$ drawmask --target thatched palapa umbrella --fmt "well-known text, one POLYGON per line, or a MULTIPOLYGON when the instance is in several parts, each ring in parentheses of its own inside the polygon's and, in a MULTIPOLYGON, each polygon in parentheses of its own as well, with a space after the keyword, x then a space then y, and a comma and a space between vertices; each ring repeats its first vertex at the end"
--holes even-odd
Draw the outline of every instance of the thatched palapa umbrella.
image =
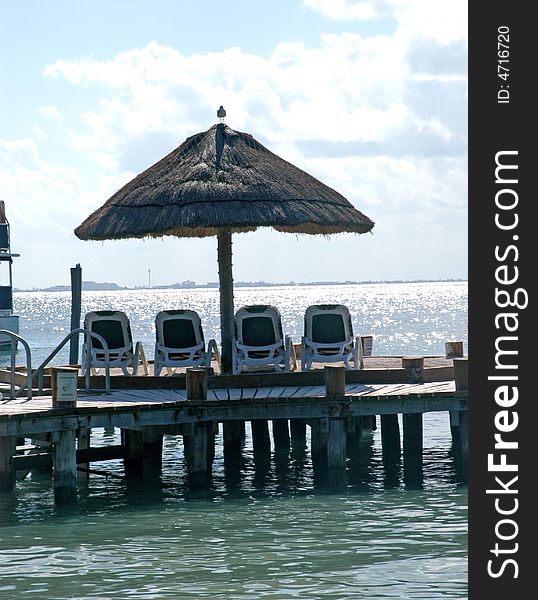
MULTIPOLYGON (((247 133, 234 131, 221 121, 206 131, 189 137, 176 149, 125 185, 75 229, 76 236, 83 240, 101 240, 166 236, 191 237, 217 236, 220 296, 221 335, 223 370, 228 373, 231 363, 231 347, 233 335, 233 320, 232 233, 253 231, 261 226, 272 227, 278 231, 316 235, 344 232, 366 233, 372 229, 374 222, 360 212, 343 196, 310 175, 271 152, 247 133)), ((218 116, 222 117, 224 112, 221 106, 218 116)))

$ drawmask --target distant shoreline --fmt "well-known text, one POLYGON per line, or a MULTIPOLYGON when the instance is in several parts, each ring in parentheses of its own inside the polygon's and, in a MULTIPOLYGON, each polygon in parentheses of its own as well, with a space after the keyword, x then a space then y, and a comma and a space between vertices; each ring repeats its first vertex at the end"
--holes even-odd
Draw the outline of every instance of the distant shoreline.
MULTIPOLYGON (((247 282, 239 281, 234 283, 234 287, 300 287, 338 285, 357 285, 380 284, 417 283, 430 283, 467 282, 468 280, 464 278, 452 278, 448 279, 425 279, 403 280, 377 280, 355 281, 327 281, 297 282, 293 281, 287 282, 267 282, 263 281, 247 282)), ((204 284, 198 284, 193 281, 186 281, 169 285, 126 287, 113 283, 103 282, 83 281, 82 286, 82 291, 111 291, 134 290, 191 289, 218 289, 219 285, 218 282, 208 282, 204 284)), ((21 289, 14 288, 14 292, 54 292, 71 291, 71 285, 56 285, 45 288, 21 289)))

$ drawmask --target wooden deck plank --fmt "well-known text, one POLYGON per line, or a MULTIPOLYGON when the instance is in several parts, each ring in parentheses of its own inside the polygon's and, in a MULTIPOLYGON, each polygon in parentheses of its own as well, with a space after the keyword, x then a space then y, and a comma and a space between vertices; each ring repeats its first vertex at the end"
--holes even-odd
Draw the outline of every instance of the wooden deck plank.
POLYGON ((256 400, 261 400, 266 398, 270 395, 272 391, 272 387, 265 387, 263 388, 256 388, 256 392, 254 396, 252 397, 256 400))
POLYGON ((228 390, 220 390, 211 389, 207 390, 207 399, 210 400, 219 400, 223 402, 227 402, 230 398, 230 394, 229 394, 228 390))
MULTIPOLYGON (((115 389, 109 394, 99 391, 91 392, 79 391, 77 409, 71 412, 67 409, 56 410, 52 408, 51 396, 36 396, 31 399, 23 398, 0 400, 0 435, 29 431, 56 431, 67 427, 100 426, 112 423, 121 426, 193 422, 209 413, 214 420, 264 418, 265 411, 277 418, 314 418, 324 414, 325 386, 308 384, 304 385, 229 387, 209 388, 207 403, 189 403, 186 398, 186 390, 175 387, 138 389, 134 388, 115 389)), ((346 399, 352 403, 356 400, 361 402, 352 406, 353 414, 389 414, 390 410, 398 412, 417 412, 435 410, 467 410, 467 393, 455 392, 455 385, 453 380, 422 383, 352 383, 346 385, 346 399)))

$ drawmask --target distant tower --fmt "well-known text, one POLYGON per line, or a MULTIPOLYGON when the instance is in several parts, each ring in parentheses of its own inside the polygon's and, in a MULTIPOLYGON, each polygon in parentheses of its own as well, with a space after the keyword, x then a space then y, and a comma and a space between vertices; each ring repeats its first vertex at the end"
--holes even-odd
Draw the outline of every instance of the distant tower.
POLYGON ((148 267, 148 288, 152 289, 151 288, 151 269, 152 268, 148 267))
POLYGON ((218 108, 217 115, 221 123, 224 123, 224 119, 226 116, 226 112, 222 105, 218 108))

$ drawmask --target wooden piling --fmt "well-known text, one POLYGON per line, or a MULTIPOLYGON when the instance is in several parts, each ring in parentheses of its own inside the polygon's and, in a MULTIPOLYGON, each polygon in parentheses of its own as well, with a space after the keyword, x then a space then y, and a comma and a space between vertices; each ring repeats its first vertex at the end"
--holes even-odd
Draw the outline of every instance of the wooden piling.
MULTIPOLYGON (((346 484, 347 434, 347 422, 346 418, 330 416, 328 420, 328 426, 326 444, 327 442, 327 457, 328 483, 331 488, 343 488, 346 484)), ((345 395, 345 368, 341 366, 331 366, 324 367, 324 377, 326 397, 328 399, 341 400, 345 395)))
POLYGON ((208 422, 201 422, 193 425, 190 435, 184 437, 188 437, 188 441, 185 445, 185 455, 189 484, 193 487, 203 487, 208 484, 210 477, 210 472, 208 468, 208 422))
POLYGON ((413 455, 422 454, 423 446, 423 417, 422 413, 408 413, 402 415, 403 445, 404 454, 413 455))
POLYGON ((381 415, 381 428, 382 450, 384 456, 389 457, 399 457, 401 453, 400 431, 399 427, 398 416, 397 414, 389 414, 385 415, 381 415))
POLYGON ((423 383, 424 357, 420 356, 402 356, 402 366, 405 370, 406 374, 406 378, 409 383, 423 383))
POLYGON ((407 486, 418 488, 422 487, 423 469, 423 417, 422 413, 410 413, 402 415, 403 443, 404 473, 404 481, 407 486))
POLYGON ((266 459, 270 457, 271 449, 271 445, 268 425, 268 421, 263 419, 251 420, 251 430, 252 436, 253 452, 255 459, 266 459))
POLYGON ((143 428, 142 435, 142 454, 143 474, 159 475, 162 470, 163 433, 159 427, 150 426, 143 428))
POLYGON ((345 392, 345 368, 341 366, 329 365, 324 367, 324 380, 326 396, 328 398, 340 398, 344 396, 345 392))
MULTIPOLYGON (((188 441, 185 440, 186 436, 184 434, 185 446, 185 456, 190 485, 193 487, 204 487, 208 484, 210 477, 210 471, 208 467, 211 462, 209 458, 212 452, 208 452, 209 436, 209 427, 213 433, 213 427, 211 423, 205 422, 201 422, 193 425, 192 432, 188 437, 188 441)), ((189 368, 186 372, 186 382, 187 400, 191 401, 198 401, 202 403, 207 400, 208 378, 208 369, 202 368, 189 368)))
POLYGON ((303 420, 299 419, 290 419, 290 439, 291 447, 294 452, 301 452, 305 450, 307 445, 306 430, 306 424, 303 420))
POLYGON ((232 421, 223 421, 223 444, 224 460, 226 465, 234 466, 239 464, 241 457, 242 447, 243 439, 242 441, 243 421, 234 420, 232 421))
POLYGON ((12 491, 15 485, 16 475, 13 460, 16 450, 16 436, 0 436, 0 493, 12 491))
POLYGON ((326 418, 316 419, 311 422, 311 453, 312 465, 314 473, 314 483, 317 485, 323 485, 327 482, 328 460, 328 434, 329 426, 327 417, 326 418))
MULTIPOLYGON (((71 331, 80 328, 81 320, 81 302, 82 280, 81 264, 77 264, 74 268, 71 268, 71 331)), ((69 357, 69 365, 79 364, 79 334, 74 334, 70 340, 69 357)))
POLYGON ((373 431, 377 430, 377 420, 376 415, 366 415, 362 417, 362 430, 365 431, 373 431))
POLYGON ((464 355, 463 341, 449 341, 445 343, 445 354, 446 358, 452 358, 463 357, 464 355))
POLYGON ((221 341, 222 352, 221 353, 221 365, 222 373, 232 373, 232 344, 234 332, 234 326, 233 322, 234 308, 232 261, 232 235, 230 230, 220 230, 217 234, 217 252, 219 271, 220 307, 221 341))
POLYGON ((124 449, 124 465, 125 475, 130 478, 136 477, 141 478, 143 474, 143 431, 127 429, 122 429, 121 432, 122 445, 124 449))
POLYGON ((76 455, 76 429, 68 429, 56 432, 53 444, 53 466, 54 498, 56 504, 69 504, 76 503, 77 498, 76 493, 77 468, 76 455))
MULTIPOLYGON (((82 428, 77 431, 77 450, 89 449, 90 445, 91 429, 89 428, 82 428)), ((78 464, 77 477, 80 479, 88 479, 89 477, 90 463, 78 464)))
POLYGON ((219 423, 216 421, 211 421, 207 423, 208 433, 207 467, 208 472, 212 473, 213 464, 215 456, 215 451, 216 437, 219 433, 219 423))
MULTIPOLYGON (((350 458, 357 456, 360 450, 360 440, 362 435, 363 423, 363 417, 356 416, 354 417, 348 417, 347 422, 347 456, 350 458)), ((367 421, 370 423, 369 415, 367 421)))
POLYGON ((189 368, 186 371, 186 385, 187 399, 190 401, 203 401, 207 400, 208 380, 208 369, 201 367, 189 368))
POLYGON ((273 440, 275 452, 288 452, 290 448, 290 435, 288 421, 287 419, 273 419, 272 424, 273 440))
POLYGON ((469 382, 468 373, 468 358, 456 358, 453 360, 454 368, 454 374, 455 386, 457 391, 468 391, 469 382))
MULTIPOLYGON (((458 438, 458 442, 457 446, 459 451, 463 474, 466 479, 467 473, 468 449, 468 411, 459 411, 459 422, 456 431, 458 438)), ((456 391, 468 391, 468 358, 453 358, 454 365, 455 387, 456 391)))
POLYGON ((329 418, 329 427, 327 439, 327 454, 328 482, 330 487, 340 489, 345 487, 347 482, 346 473, 347 445, 346 447, 347 435, 346 418, 329 418))

